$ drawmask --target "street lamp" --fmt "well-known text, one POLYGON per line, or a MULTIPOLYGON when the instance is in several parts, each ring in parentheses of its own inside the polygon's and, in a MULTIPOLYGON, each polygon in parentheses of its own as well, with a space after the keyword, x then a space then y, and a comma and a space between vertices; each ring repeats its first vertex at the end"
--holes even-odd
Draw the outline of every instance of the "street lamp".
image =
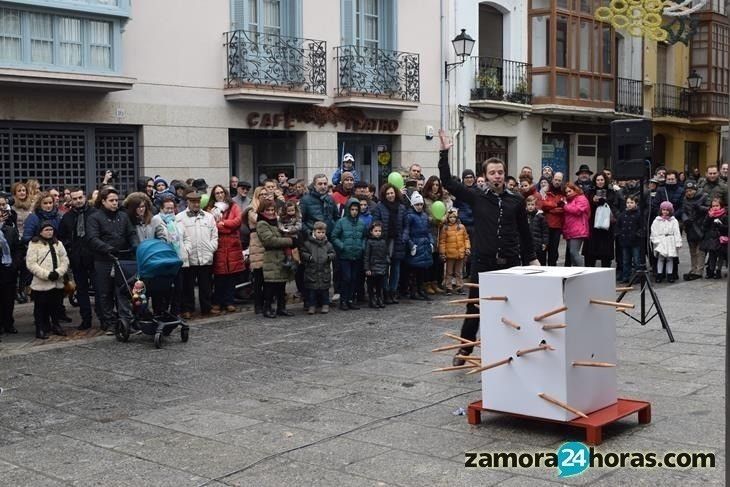
POLYGON ((690 90, 694 91, 700 88, 702 81, 702 77, 697 73, 694 68, 691 73, 687 78, 687 83, 690 90))
POLYGON ((471 55, 475 42, 473 38, 466 33, 466 29, 461 29, 461 33, 456 36, 452 41, 456 56, 461 58, 461 60, 454 63, 445 62, 445 79, 448 79, 448 72, 465 63, 467 57, 471 55))

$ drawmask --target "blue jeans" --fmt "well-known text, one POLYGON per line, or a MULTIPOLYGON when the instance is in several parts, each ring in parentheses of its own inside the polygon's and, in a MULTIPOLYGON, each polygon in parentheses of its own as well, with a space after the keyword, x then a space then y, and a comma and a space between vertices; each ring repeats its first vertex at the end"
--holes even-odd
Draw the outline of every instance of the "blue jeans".
POLYGON ((329 306, 330 302, 329 297, 329 289, 306 289, 306 303, 307 307, 320 307, 325 305, 329 306))
POLYGON ((633 270, 636 270, 640 264, 640 245, 627 247, 622 245, 622 281, 627 283, 630 279, 633 265, 633 270))
POLYGON ((394 292, 398 291, 399 283, 400 279, 401 261, 400 259, 392 259, 389 268, 389 275, 386 288, 387 291, 394 292))
POLYGON ((357 281, 361 273, 360 271, 362 267, 362 260, 353 260, 339 259, 340 269, 340 302, 343 303, 351 302, 355 290, 362 284, 357 281))
POLYGON ((580 252, 581 247, 583 243, 584 239, 567 239, 566 242, 566 266, 568 267, 572 266, 581 267, 584 265, 583 258, 580 252))

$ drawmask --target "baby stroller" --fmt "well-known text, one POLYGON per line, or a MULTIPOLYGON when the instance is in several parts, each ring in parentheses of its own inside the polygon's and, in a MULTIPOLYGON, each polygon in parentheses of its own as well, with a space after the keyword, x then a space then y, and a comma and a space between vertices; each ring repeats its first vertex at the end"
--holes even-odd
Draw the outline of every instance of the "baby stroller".
POLYGON ((164 336, 169 336, 179 325, 181 341, 186 343, 189 338, 189 327, 178 317, 168 312, 171 294, 175 279, 183 263, 173 248, 163 240, 151 239, 141 243, 137 250, 137 261, 114 261, 132 304, 133 323, 128 323, 124 320, 119 320, 115 333, 117 340, 124 342, 128 341, 131 328, 135 328, 147 335, 153 335, 156 348, 161 348, 164 336), (151 298, 153 306, 148 305, 151 298))

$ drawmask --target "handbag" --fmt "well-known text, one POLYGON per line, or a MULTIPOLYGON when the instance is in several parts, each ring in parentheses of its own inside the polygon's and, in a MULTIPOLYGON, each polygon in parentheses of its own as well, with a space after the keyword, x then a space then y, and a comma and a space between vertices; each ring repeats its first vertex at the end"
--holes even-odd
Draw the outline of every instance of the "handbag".
POLYGON ((72 277, 67 272, 64 276, 64 294, 70 297, 73 296, 76 290, 76 284, 72 277))
POLYGON ((594 224, 594 228, 598 229, 607 230, 610 228, 611 218, 611 212, 610 207, 606 202, 601 206, 597 207, 595 214, 594 224))

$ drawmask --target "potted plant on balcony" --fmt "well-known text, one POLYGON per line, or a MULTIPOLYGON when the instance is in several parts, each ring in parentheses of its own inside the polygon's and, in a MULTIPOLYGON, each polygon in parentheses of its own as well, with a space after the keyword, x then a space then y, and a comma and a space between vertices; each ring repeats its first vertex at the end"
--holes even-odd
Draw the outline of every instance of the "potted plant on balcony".
POLYGON ((508 95, 508 101, 515 103, 526 104, 530 104, 530 95, 528 85, 526 79, 522 76, 519 81, 515 87, 514 91, 508 95))
POLYGON ((486 71, 481 71, 477 79, 479 86, 476 90, 477 99, 484 99, 503 100, 504 92, 500 80, 492 70, 488 70, 486 71))

